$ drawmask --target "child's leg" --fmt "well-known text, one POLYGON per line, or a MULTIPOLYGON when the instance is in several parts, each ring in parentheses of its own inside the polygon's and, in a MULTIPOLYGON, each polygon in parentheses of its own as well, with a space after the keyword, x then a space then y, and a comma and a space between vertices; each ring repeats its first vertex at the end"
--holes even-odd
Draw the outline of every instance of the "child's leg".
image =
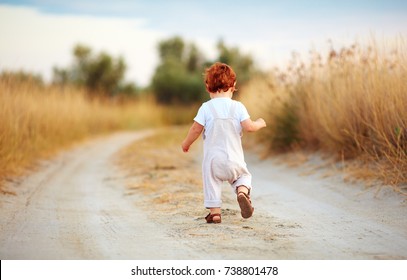
POLYGON ((246 219, 251 217, 252 216, 254 211, 254 207, 252 205, 251 200, 249 194, 249 188, 248 190, 245 186, 241 186, 237 189, 239 189, 237 196, 237 201, 241 210, 241 216, 246 219))
POLYGON ((212 171, 209 166, 204 164, 203 167, 203 177, 204 199, 204 206, 210 210, 210 214, 206 218, 209 218, 209 222, 207 219, 207 222, 214 223, 221 223, 221 206, 222 202, 221 197, 221 186, 222 182, 215 178, 212 171))
MULTIPOLYGON (((204 165, 203 172, 203 177, 204 199, 204 206, 209 209, 220 209, 222 203, 221 196, 221 190, 222 192, 221 186, 222 182, 213 176, 209 166, 204 165)), ((217 211, 219 210, 215 210, 213 211, 217 211)))
POLYGON ((243 192, 246 194, 250 194, 252 187, 251 185, 252 177, 250 173, 249 173, 242 175, 236 180, 232 183, 231 184, 231 185, 237 195, 239 192, 243 192))
POLYGON ((215 207, 217 208, 209 208, 211 214, 221 214, 221 208, 219 207, 215 207))
POLYGON ((243 218, 248 218, 252 216, 254 209, 252 206, 250 197, 251 187, 251 177, 250 173, 244 175, 239 178, 234 183, 235 190, 237 195, 237 199, 239 206, 241 210, 241 214, 243 218))
POLYGON ((254 209, 252 206, 250 198, 251 184, 252 177, 250 173, 246 169, 244 173, 238 177, 235 181, 231 182, 231 185, 237 195, 237 200, 239 204, 239 206, 241 210, 241 214, 243 218, 248 218, 252 216, 254 209))
POLYGON ((250 189, 249 189, 245 186, 239 186, 236 188, 237 192, 237 199, 239 206, 241 210, 241 215, 242 217, 247 219, 253 215, 254 209, 252 205, 249 193, 250 193, 250 189))

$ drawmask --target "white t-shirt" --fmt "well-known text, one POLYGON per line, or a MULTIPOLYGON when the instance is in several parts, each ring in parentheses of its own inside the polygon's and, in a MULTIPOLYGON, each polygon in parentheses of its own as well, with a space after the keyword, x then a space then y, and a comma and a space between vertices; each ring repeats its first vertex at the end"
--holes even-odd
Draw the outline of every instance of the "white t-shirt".
POLYGON ((221 118, 227 118, 231 107, 232 103, 237 103, 234 114, 233 118, 235 119, 235 125, 238 132, 241 134, 242 128, 240 123, 245 120, 250 118, 250 117, 246 108, 241 102, 233 100, 227 97, 217 97, 219 98, 214 98, 202 104, 198 111, 198 112, 194 120, 195 121, 205 127, 205 130, 209 130, 212 127, 214 118, 213 114, 207 103, 210 102, 212 103, 220 119, 221 118))

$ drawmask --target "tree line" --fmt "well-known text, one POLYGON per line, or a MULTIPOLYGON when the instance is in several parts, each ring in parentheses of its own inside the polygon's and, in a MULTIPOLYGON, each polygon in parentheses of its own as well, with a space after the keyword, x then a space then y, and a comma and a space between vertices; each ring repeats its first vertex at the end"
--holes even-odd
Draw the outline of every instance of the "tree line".
POLYGON ((242 54, 237 47, 228 47, 222 40, 217 43, 218 57, 213 61, 206 59, 204 55, 194 43, 185 43, 181 37, 173 37, 160 42, 158 47, 160 58, 160 62, 152 78, 151 86, 158 102, 167 104, 172 103, 178 103, 187 104, 207 99, 208 94, 205 92, 205 88, 203 84, 203 75, 204 69, 216 61, 220 61, 228 64, 232 66, 237 73, 239 86, 248 81, 255 70, 253 60, 250 55, 242 54))
MULTIPOLYGON (((85 88, 91 97, 100 96, 106 97, 123 96, 134 97, 144 93, 153 94, 158 102, 164 104, 189 104, 207 99, 207 95, 203 82, 203 75, 204 69, 216 61, 227 63, 233 67, 238 77, 238 87, 247 82, 256 70, 251 56, 240 52, 239 48, 227 46, 221 39, 217 44, 218 54, 214 61, 208 60, 196 44, 187 42, 177 35, 158 42, 159 63, 154 72, 150 85, 145 89, 140 88, 133 82, 125 81, 125 74, 128 67, 122 56, 115 57, 105 52, 95 53, 90 47, 80 44, 74 46, 72 53, 73 57, 71 65, 64 67, 53 67, 53 73, 52 84, 60 86, 76 86, 85 88)), ((24 80, 34 76, 26 73, 18 72, 18 80, 24 80)), ((41 77, 37 75, 34 80, 43 85, 41 77)))

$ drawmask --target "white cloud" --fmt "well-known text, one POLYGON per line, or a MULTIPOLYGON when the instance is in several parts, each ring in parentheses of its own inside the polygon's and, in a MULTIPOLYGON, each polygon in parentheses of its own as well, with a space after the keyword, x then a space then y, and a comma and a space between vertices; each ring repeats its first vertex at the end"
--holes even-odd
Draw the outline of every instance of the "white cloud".
POLYGON ((31 8, 19 8, 8 6, 0 6, 0 34, 2 42, 0 46, 0 70, 7 69, 17 70, 22 69, 43 74, 48 81, 52 77, 52 66, 67 66, 71 62, 73 46, 80 42, 87 45, 97 52, 104 50, 115 56, 123 56, 128 65, 127 79, 142 85, 147 85, 158 59, 155 51, 157 42, 163 36, 159 32, 143 28, 143 21, 135 19, 104 18, 88 16, 55 15, 42 14, 31 8))

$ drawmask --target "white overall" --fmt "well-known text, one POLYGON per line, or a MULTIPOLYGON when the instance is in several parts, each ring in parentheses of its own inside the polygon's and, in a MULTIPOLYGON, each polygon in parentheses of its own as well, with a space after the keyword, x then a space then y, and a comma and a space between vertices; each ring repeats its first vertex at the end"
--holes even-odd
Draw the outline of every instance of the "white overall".
POLYGON ((222 202, 221 197, 221 192, 222 182, 228 181, 235 192, 237 187, 243 185, 251 190, 251 175, 247 169, 243 152, 240 133, 236 129, 234 123, 237 120, 233 118, 236 106, 236 102, 233 101, 227 118, 220 118, 217 113, 212 103, 208 102, 209 107, 214 119, 212 129, 205 131, 204 144, 204 156, 202 168, 203 173, 204 195, 204 204, 206 208, 221 207, 222 202))

